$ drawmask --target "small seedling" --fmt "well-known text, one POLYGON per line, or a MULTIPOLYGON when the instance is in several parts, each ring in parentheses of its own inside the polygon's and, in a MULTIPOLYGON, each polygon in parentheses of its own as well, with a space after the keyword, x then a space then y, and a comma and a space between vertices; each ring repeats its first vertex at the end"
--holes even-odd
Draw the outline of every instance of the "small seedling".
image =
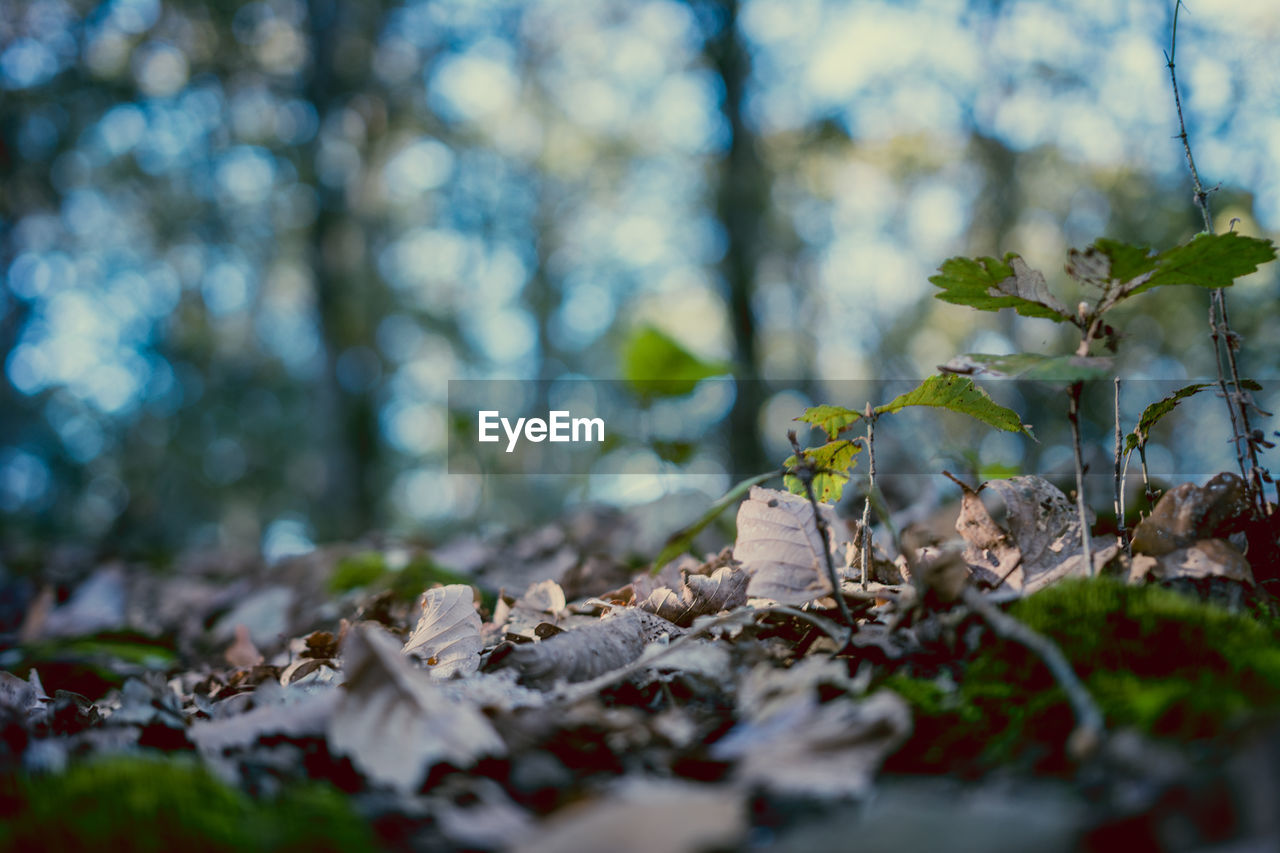
POLYGON ((1090 354, 1093 343, 1101 342, 1114 354, 1120 334, 1107 322, 1107 314, 1124 300, 1161 286, 1191 285, 1215 289, 1224 288, 1276 257, 1272 242, 1231 233, 1219 235, 1200 233, 1188 243, 1160 253, 1108 239, 1100 239, 1084 250, 1069 250, 1065 271, 1093 297, 1079 302, 1074 312, 1049 291, 1043 274, 1030 268, 1020 256, 1011 252, 1002 259, 957 257, 944 262, 931 282, 941 289, 937 299, 991 312, 1011 308, 1023 316, 1038 317, 1075 326, 1081 335, 1074 354, 1057 356, 1027 353, 1005 355, 967 354, 955 358, 942 369, 956 373, 1065 382, 1074 454, 1077 504, 1082 528, 1082 545, 1087 566, 1093 566, 1083 480, 1084 469, 1080 431, 1080 400, 1085 381, 1104 377, 1112 372, 1112 358, 1090 354))
POLYGON ((866 588, 871 549, 870 512, 875 493, 875 424, 880 417, 914 405, 940 408, 964 414, 1002 431, 1020 432, 1034 438, 1031 427, 1023 422, 1016 412, 996 404, 987 393, 967 377, 943 374, 929 377, 914 389, 879 407, 874 407, 868 402, 862 412, 826 404, 809 408, 798 419, 827 433, 828 443, 796 452, 783 463, 790 472, 784 480, 793 493, 809 495, 812 501, 837 502, 856 462, 855 455, 865 448, 868 455, 868 482, 863 509, 860 541, 861 545, 862 587, 866 588), (860 422, 865 423, 866 435, 850 439, 838 438, 860 422), (805 466, 804 476, 795 472, 798 466, 805 466))

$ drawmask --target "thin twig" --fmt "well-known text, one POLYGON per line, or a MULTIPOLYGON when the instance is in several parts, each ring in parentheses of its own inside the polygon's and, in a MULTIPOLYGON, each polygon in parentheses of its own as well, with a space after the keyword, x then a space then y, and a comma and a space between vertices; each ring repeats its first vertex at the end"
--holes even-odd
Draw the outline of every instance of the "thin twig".
MULTIPOLYGON (((1239 470, 1248 487, 1255 515, 1263 515, 1267 511, 1256 448, 1249 439, 1252 434, 1247 408, 1242 395, 1235 349, 1236 334, 1231 330, 1223 288, 1217 288, 1212 291, 1209 312, 1209 325, 1214 348, 1218 387, 1227 404, 1231 423, 1239 470), (1234 393, 1229 393, 1227 386, 1228 375, 1234 393), (1224 359, 1227 365, 1226 375, 1223 369, 1224 359)), ((1178 138, 1181 142, 1193 186, 1193 199, 1201 213, 1205 232, 1212 234, 1214 230, 1209 203, 1209 192, 1203 185, 1193 157, 1181 102, 1175 66, 1177 23, 1183 0, 1176 0, 1172 23, 1170 48, 1166 55, 1166 64, 1169 71, 1179 127, 1178 138)))
POLYGON ((874 432, 875 414, 868 402, 866 408, 865 417, 867 424, 866 446, 868 453, 868 488, 864 503, 861 534, 862 546, 862 560, 861 587, 864 592, 867 588, 870 562, 871 558, 871 541, 870 512, 872 496, 875 488, 875 475, 874 432))
POLYGON ((1092 560, 1090 527, 1088 520, 1084 492, 1084 471, 1079 421, 1079 406, 1083 383, 1078 381, 1071 384, 1068 390, 1069 398, 1069 420, 1072 432, 1075 467, 1077 502, 1077 507, 1081 529, 1081 537, 1082 551, 1089 577, 1093 577, 1094 571, 1092 560))
POLYGON ((998 636, 1021 644, 1042 660, 1066 695, 1076 719, 1076 728, 1069 743, 1072 752, 1078 757, 1093 751, 1100 743, 1105 730, 1104 717, 1088 690, 1081 681, 1056 643, 998 608, 973 587, 966 587, 962 593, 962 601, 983 619, 998 636))
POLYGON ((1114 379, 1114 418, 1115 422, 1114 445, 1114 506, 1116 518, 1118 543, 1127 553, 1129 549, 1128 540, 1128 533, 1125 520, 1124 491, 1124 471, 1122 467, 1122 434, 1120 416, 1120 393, 1121 379, 1117 375, 1114 379))
POLYGON ((789 431, 788 437, 793 447, 798 464, 792 472, 801 479, 814 517, 815 526, 819 533, 827 577, 840 614, 849 629, 849 640, 856 630, 856 625, 842 593, 841 584, 832 559, 831 548, 833 540, 825 520, 820 511, 812 486, 813 472, 812 462, 800 448, 794 431, 789 431))

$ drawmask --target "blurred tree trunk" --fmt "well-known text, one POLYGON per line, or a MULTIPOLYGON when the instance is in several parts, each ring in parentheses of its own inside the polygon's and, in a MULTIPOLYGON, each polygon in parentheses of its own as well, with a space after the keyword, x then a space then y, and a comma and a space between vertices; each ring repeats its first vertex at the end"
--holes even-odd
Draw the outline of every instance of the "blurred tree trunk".
POLYGON ((324 453, 327 475, 320 510, 320 534, 325 537, 344 538, 367 532, 373 523, 377 501, 374 478, 380 448, 374 386, 341 382, 340 361, 345 353, 375 352, 372 347, 376 294, 364 257, 364 230, 349 206, 346 188, 327 185, 318 173, 317 164, 326 127, 346 108, 350 93, 336 67, 341 32, 371 11, 343 0, 308 0, 308 12, 311 59, 304 95, 317 111, 319 129, 303 156, 319 201, 318 212, 310 233, 309 255, 325 369, 321 387, 317 437, 324 453))
POLYGON ((756 326, 753 307, 759 256, 767 231, 769 177, 759 151, 759 139, 745 119, 744 104, 751 71, 751 58, 738 27, 739 0, 714 0, 710 2, 693 2, 705 31, 703 50, 709 66, 720 79, 723 89, 722 112, 730 133, 729 145, 715 180, 715 213, 725 232, 726 246, 720 268, 729 304, 738 391, 730 417, 729 447, 732 468, 745 475, 763 470, 771 464, 765 457, 759 432, 759 415, 766 395, 759 379, 756 326))

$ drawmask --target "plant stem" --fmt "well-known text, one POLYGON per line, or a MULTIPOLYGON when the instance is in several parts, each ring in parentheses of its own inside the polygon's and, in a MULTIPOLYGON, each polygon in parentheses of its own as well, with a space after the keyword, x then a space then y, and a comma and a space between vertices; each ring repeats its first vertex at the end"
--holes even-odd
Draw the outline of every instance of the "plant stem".
POLYGON ((1139 456, 1140 454, 1141 469, 1144 485, 1144 493, 1149 505, 1154 505, 1157 496, 1151 484, 1148 471, 1147 460, 1145 453, 1145 442, 1141 442, 1138 446, 1139 456))
POLYGON ((1122 467, 1122 435, 1120 417, 1120 391, 1121 379, 1117 375, 1114 379, 1114 417, 1115 421, 1114 446, 1114 506, 1116 518, 1118 543, 1127 553, 1129 550, 1129 541, 1125 518, 1124 493, 1124 473, 1122 467))
MULTIPOLYGON (((1269 514, 1255 445, 1251 439, 1253 433, 1244 397, 1241 391, 1239 372, 1235 355, 1236 337, 1230 326, 1223 289, 1219 288, 1212 291, 1209 313, 1209 325, 1214 348, 1218 387, 1227 405, 1230 417, 1239 470, 1247 485, 1256 518, 1269 514), (1232 390, 1228 392, 1227 383, 1228 374, 1232 390), (1228 368, 1225 376, 1223 366, 1224 359, 1228 368)), ((1209 192, 1202 184, 1193 156, 1182 107, 1175 66, 1177 22, 1182 0, 1176 0, 1172 23, 1170 48, 1166 56, 1179 126, 1178 138, 1181 142, 1193 186, 1193 198, 1202 215, 1204 232, 1212 234, 1214 230, 1209 203, 1209 192)))
POLYGON ((1090 529, 1088 521, 1084 493, 1082 448, 1079 423, 1079 404, 1084 382, 1078 381, 1072 383, 1069 388, 1069 419, 1072 431, 1077 495, 1077 506, 1081 528, 1082 551, 1087 568, 1088 576, 1092 577, 1094 573, 1092 559, 1090 529))
POLYGON ((825 520, 822 515, 812 485, 814 471, 812 462, 800 448, 795 432, 791 430, 788 435, 799 463, 794 471, 804 485, 806 496, 811 508, 815 526, 819 534, 827 578, 839 611, 849 630, 849 642, 856 630, 856 624, 845 600, 831 554, 831 544, 833 540, 825 520))
POLYGON ((861 587, 864 592, 867 588, 871 553, 871 542, 872 536, 870 524, 870 513, 872 496, 875 486, 874 426, 875 418, 874 413, 866 418, 867 426, 866 444, 868 453, 868 489, 865 497, 862 520, 862 558, 861 587))

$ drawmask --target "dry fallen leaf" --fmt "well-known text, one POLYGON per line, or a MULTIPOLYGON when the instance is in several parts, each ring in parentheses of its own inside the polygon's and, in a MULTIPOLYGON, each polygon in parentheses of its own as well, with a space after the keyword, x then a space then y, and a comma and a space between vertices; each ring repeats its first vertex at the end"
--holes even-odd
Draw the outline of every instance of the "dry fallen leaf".
POLYGON ((327 732, 329 747, 336 754, 349 756, 356 767, 372 780, 407 794, 417 789, 431 766, 442 761, 464 769, 482 757, 504 755, 506 746, 478 708, 455 700, 435 686, 435 680, 410 664, 393 635, 373 624, 357 624, 349 631, 342 648, 346 690, 330 720, 327 732))
POLYGON ((565 851, 607 850, 611 853, 648 853, 652 851, 693 851, 736 848, 748 828, 745 799, 742 792, 723 786, 696 785, 684 782, 645 782, 626 784, 603 797, 562 810, 513 848, 518 853, 561 853, 565 851))
POLYGON ((315 673, 322 673, 317 679, 331 680, 334 671, 338 668, 334 660, 310 658, 298 658, 282 670, 279 676, 280 685, 285 686, 300 682, 315 673))
POLYGON ((28 680, 24 680, 6 671, 0 671, 0 711, 9 712, 19 719, 37 716, 44 707, 44 701, 49 698, 43 695, 43 688, 39 686, 39 678, 33 668, 28 680))
POLYGON ((469 585, 456 584, 430 590, 424 595, 422 613, 416 626, 402 650, 406 654, 411 653, 426 662, 430 675, 443 677, 474 672, 479 668, 479 654, 483 646, 480 617, 474 605, 474 592, 469 585))
POLYGON ((252 641, 248 627, 243 624, 236 624, 235 629, 235 640, 226 650, 224 654, 225 659, 230 665, 239 669, 249 668, 263 663, 264 658, 252 641))
POLYGON ((493 665, 502 668, 515 668, 524 684, 547 690, 559 681, 576 682, 586 681, 628 664, 640 656, 646 645, 664 634, 673 637, 683 632, 679 627, 652 613, 634 608, 627 608, 590 624, 554 635, 540 642, 512 646, 503 657, 494 656, 493 665))
MULTIPOLYGON (((992 584, 1003 584, 1025 593, 1032 593, 1066 577, 1090 575, 1083 557, 1080 521, 1076 505, 1053 484, 1036 475, 1023 475, 1005 480, 990 480, 976 491, 965 489, 956 529, 969 545, 964 556, 976 576, 992 584), (1006 521, 1003 527, 994 522, 977 494, 987 488, 1002 498, 1006 508, 1006 521)), ((1118 546, 1095 543, 1092 553, 1094 573, 1118 554, 1118 546)))
POLYGON ((1183 578, 1190 579, 1223 578, 1240 582, 1252 586, 1255 582, 1251 566, 1245 556, 1226 539, 1204 539, 1185 547, 1155 556, 1136 554, 1133 561, 1129 581, 1135 583, 1151 580, 1162 581, 1183 578))
POLYGON ((801 691, 775 706, 761 719, 741 723, 710 748, 712 757, 722 760, 736 759, 735 778, 778 793, 826 798, 866 795, 883 760, 905 741, 912 730, 910 709, 904 699, 889 691, 881 691, 859 701, 843 697, 821 704, 815 691, 801 691))
POLYGON ((566 596, 560 585, 553 580, 545 580, 530 585, 516 602, 515 607, 556 615, 565 610, 566 606, 566 596))
POLYGON ((1236 521, 1250 512, 1247 490, 1242 479, 1233 473, 1225 472, 1214 477, 1202 487, 1184 483, 1166 492, 1157 503, 1151 514, 1136 526, 1132 543, 1134 552, 1159 556, 1191 545, 1199 540, 1215 538, 1226 534, 1236 521))
POLYGON ((282 693, 278 701, 257 706, 251 710, 221 719, 194 721, 188 729, 188 737, 205 756, 218 756, 227 750, 251 747, 261 736, 280 735, 296 738, 323 735, 340 695, 335 687, 323 687, 309 693, 302 693, 297 689, 282 693))
MULTIPOLYGON (((753 487, 747 500, 739 506, 734 554, 750 577, 747 594, 751 597, 772 599, 784 604, 799 605, 832 593, 826 570, 823 541, 815 523, 813 508, 805 498, 776 490, 753 487)), ((835 567, 842 564, 846 545, 852 541, 831 505, 819 504, 820 510, 831 534, 830 551, 835 567)))
POLYGON ((716 613, 746 604, 749 575, 739 566, 725 566, 715 570, 710 576, 689 574, 684 577, 678 593, 667 587, 657 588, 644 600, 637 606, 687 628, 697 616, 716 613))

